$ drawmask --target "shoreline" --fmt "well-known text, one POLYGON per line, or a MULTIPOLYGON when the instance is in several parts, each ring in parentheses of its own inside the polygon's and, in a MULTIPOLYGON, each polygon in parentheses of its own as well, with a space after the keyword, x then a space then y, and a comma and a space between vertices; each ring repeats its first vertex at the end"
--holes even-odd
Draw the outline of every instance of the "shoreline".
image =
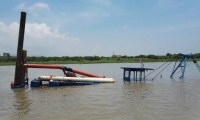
MULTIPOLYGON (((33 64, 95 64, 110 63, 140 63, 140 61, 138 60, 96 60, 92 61, 86 60, 82 60, 84 61, 30 61, 26 63, 33 64)), ((143 59, 143 63, 156 62, 175 62, 175 60, 171 61, 173 60, 167 59, 156 59, 158 60, 152 59, 143 59)), ((10 62, 0 62, 0 66, 15 66, 16 62, 14 61, 10 62)), ((196 61, 200 61, 198 58, 196 61)), ((188 60, 191 61, 193 60, 188 60)), ((177 62, 179 62, 178 60, 177 62)))

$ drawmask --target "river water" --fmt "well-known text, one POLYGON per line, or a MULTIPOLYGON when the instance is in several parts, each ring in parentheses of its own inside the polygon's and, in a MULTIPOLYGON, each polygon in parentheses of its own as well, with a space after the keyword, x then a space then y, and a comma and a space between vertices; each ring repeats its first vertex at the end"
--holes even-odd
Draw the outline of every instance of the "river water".
MULTIPOLYGON (((135 81, 127 82, 123 81, 123 70, 119 67, 140 67, 140 63, 115 63, 111 64, 68 64, 63 66, 65 66, 99 75, 103 75, 109 78, 115 78, 115 83, 104 83, 95 85, 75 86, 50 87, 44 86, 37 88, 31 88, 28 86, 21 89, 10 89, 10 83, 14 78, 15 66, 0 66, 0 119, 3 120, 66 120, 200 120, 200 73, 194 64, 189 65, 186 69, 184 80, 179 79, 180 73, 174 76, 172 80, 170 77, 174 64, 175 63, 170 64, 167 68, 152 81, 156 74, 164 68, 164 67, 147 76, 146 80, 141 82, 140 81, 134 82, 135 81)), ((28 73, 29 75, 29 81, 42 75, 50 75, 63 76, 62 70, 34 69, 29 69, 28 73)), ((158 63, 145 63, 145 67, 155 69, 164 63, 160 62, 158 63)), ((147 70, 146 75, 151 72, 147 70)))

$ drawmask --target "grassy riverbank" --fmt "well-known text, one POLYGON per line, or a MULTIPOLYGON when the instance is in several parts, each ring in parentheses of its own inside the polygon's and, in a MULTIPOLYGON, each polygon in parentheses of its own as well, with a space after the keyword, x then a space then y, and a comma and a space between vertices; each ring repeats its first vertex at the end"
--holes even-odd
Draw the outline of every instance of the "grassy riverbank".
MULTIPOLYGON (((27 63, 36 64, 89 64, 108 63, 140 63, 139 57, 140 58, 142 59, 144 63, 149 62, 164 62, 175 61, 177 58, 179 62, 184 57, 180 54, 172 54, 168 53, 165 55, 148 55, 130 56, 116 56, 114 55, 110 57, 98 56, 72 56, 74 57, 66 56, 59 57, 55 56, 54 57, 36 56, 29 56, 26 58, 27 62, 27 63)), ((10 57, 0 57, 0 66, 15 65, 16 63, 16 57, 12 56, 10 57)), ((196 61, 200 61, 200 53, 195 53, 197 54, 191 54, 189 55, 194 57, 196 61)), ((192 60, 191 58, 190 60, 192 60)))
MULTIPOLYGON (((116 59, 104 60, 106 59, 100 60, 87 60, 73 61, 69 60, 71 61, 27 61, 27 63, 34 64, 91 64, 106 63, 140 63, 139 59, 135 58, 133 59, 116 59)), ((163 62, 174 61, 176 60, 166 59, 151 59, 145 58, 143 59, 142 59, 144 63, 149 62, 163 62)), ((7 66, 11 65, 11 66, 16 64, 16 62, 14 61, 10 61, 8 62, 0 62, 0 66, 7 66)))

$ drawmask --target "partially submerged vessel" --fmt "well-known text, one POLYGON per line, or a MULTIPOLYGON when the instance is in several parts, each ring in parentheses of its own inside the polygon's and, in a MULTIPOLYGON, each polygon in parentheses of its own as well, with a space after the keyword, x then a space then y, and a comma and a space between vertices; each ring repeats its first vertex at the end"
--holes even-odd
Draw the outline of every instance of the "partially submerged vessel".
POLYGON ((35 64, 24 64, 25 69, 30 68, 40 68, 55 69, 59 69, 63 71, 64 75, 65 76, 51 76, 53 75, 45 76, 41 76, 37 79, 32 80, 31 83, 31 87, 39 87, 45 85, 48 85, 50 87, 64 86, 73 85, 90 85, 102 83, 114 83, 114 79, 112 78, 105 78, 105 76, 100 76, 86 72, 70 68, 64 66, 54 65, 35 64), (78 74, 82 75, 81 77, 77 77, 76 74, 78 74), (47 81, 47 84, 46 83, 47 81), (43 84, 44 83, 46 84, 43 84))
POLYGON ((101 76, 78 70, 63 66, 57 65, 37 64, 27 64, 26 60, 27 52, 26 50, 23 50, 23 45, 25 28, 26 14, 25 12, 21 12, 20 24, 18 41, 17 56, 15 72, 14 82, 11 82, 11 88, 21 88, 28 84, 28 68, 38 68, 55 69, 59 69, 63 71, 64 75, 64 77, 56 76, 41 76, 38 78, 31 81, 31 87, 37 87, 42 86, 44 81, 46 82, 44 83, 48 82, 48 86, 53 87, 58 86, 77 85, 88 85, 102 83, 113 83, 114 81, 114 79, 110 78, 105 78, 105 76, 101 76), (85 77, 77 77, 76 74, 80 74, 81 75, 85 77))

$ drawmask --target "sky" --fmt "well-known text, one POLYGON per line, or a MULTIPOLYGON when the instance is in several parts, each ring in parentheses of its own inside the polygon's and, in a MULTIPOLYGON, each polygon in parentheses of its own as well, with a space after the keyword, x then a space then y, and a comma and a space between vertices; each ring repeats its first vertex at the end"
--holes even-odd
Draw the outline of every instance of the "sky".
POLYGON ((16 55, 17 51, 20 17, 22 11, 27 13, 26 18, 24 41, 23 49, 27 51, 28 56, 101 56, 124 55, 128 56, 147 55, 166 55, 167 53, 176 54, 180 53, 187 54, 200 52, 200 4, 200 0, 0 0, 0 55, 3 55, 3 51, 12 55, 16 55))

